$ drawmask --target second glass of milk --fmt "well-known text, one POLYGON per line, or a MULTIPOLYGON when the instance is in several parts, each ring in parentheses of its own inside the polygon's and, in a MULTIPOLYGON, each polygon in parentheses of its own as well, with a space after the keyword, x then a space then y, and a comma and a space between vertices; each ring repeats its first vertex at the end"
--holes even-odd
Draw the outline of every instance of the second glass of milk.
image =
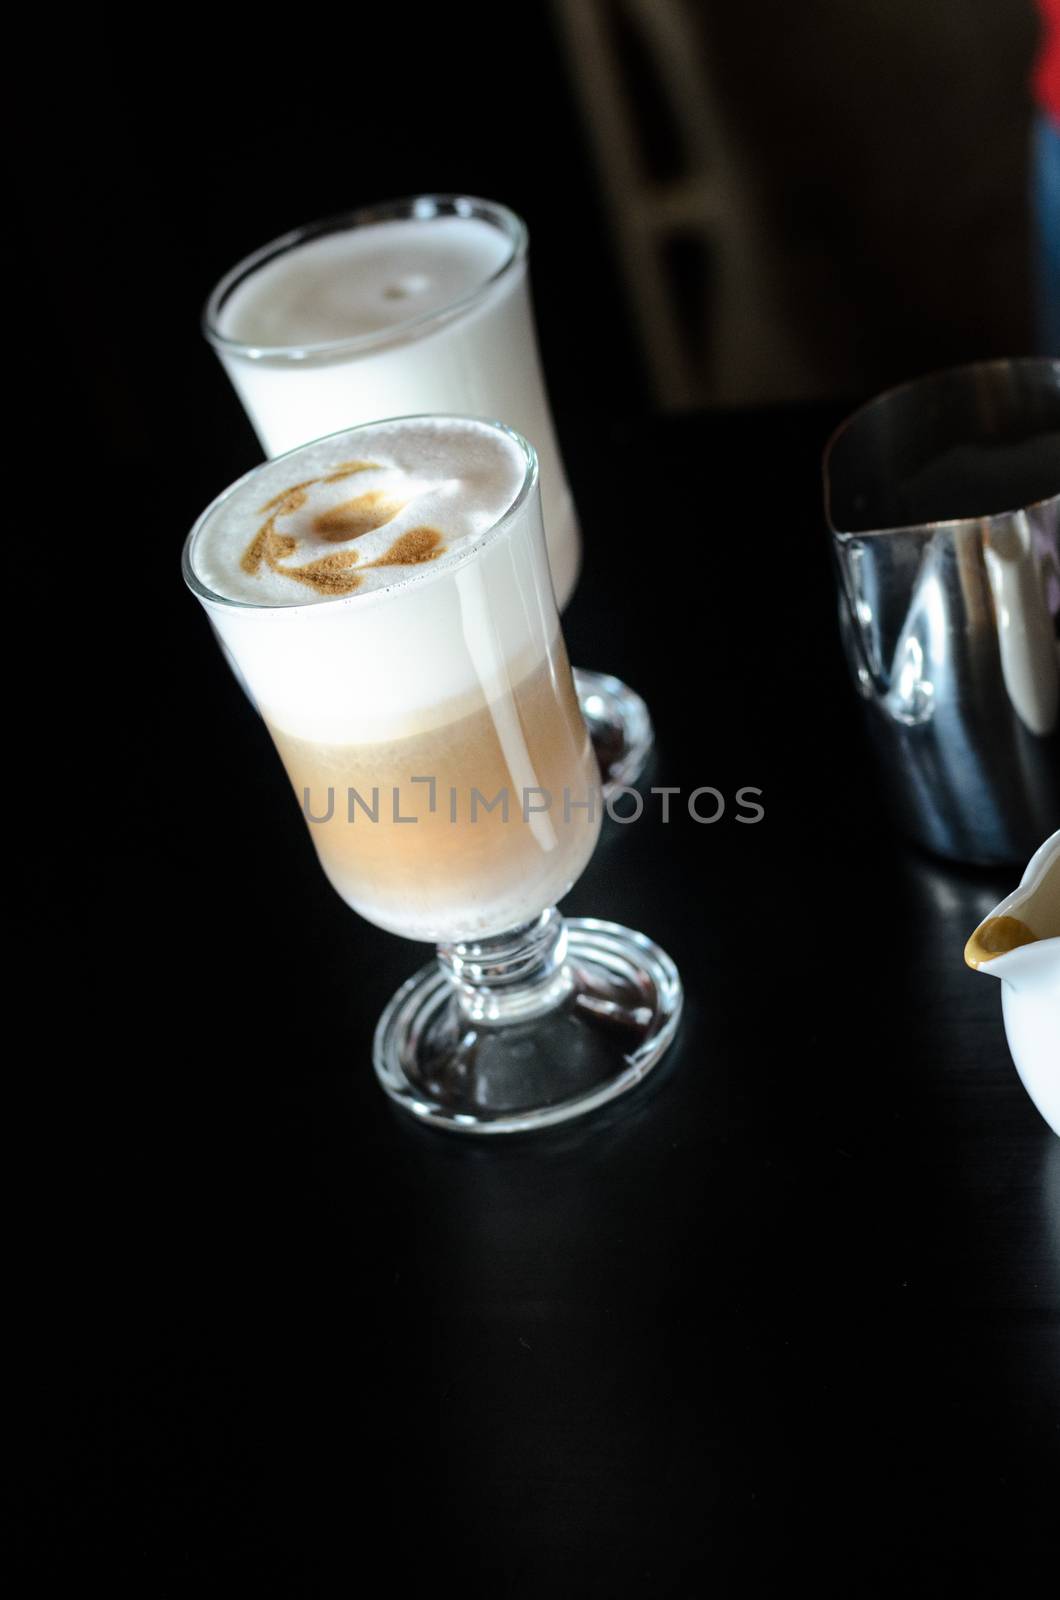
MULTIPOLYGON (((355 211, 292 231, 244 259, 217 284, 206 305, 203 326, 270 458, 345 427, 411 413, 458 412, 502 421, 528 438, 537 450, 548 553, 557 603, 562 610, 574 589, 580 562, 580 528, 554 430, 536 339, 528 277, 528 231, 520 218, 503 205, 464 196, 424 196, 355 211)), ((578 670, 575 680, 606 784, 613 787, 634 781, 651 749, 651 724, 642 699, 613 677, 578 670)))

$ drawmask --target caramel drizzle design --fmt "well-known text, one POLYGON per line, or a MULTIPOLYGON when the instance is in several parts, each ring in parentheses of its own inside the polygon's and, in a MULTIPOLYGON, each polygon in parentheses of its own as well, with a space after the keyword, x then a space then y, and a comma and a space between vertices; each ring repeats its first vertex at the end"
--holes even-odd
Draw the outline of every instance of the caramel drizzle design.
MULTIPOLYGON (((362 565, 357 550, 344 549, 297 568, 280 564, 297 552, 298 538, 278 532, 276 520, 305 506, 309 489, 318 483, 332 484, 379 466, 377 462, 349 460, 324 477, 309 479, 283 490, 260 508, 267 518, 248 545, 241 559, 241 567, 249 576, 257 575, 263 562, 271 570, 314 589, 319 595, 334 596, 349 594, 361 584, 361 573, 372 568, 421 564, 435 559, 444 550, 443 535, 432 527, 416 527, 401 534, 377 560, 362 565)), ((312 529, 327 542, 343 542, 361 537, 387 524, 407 504, 379 490, 366 492, 317 515, 312 529)))

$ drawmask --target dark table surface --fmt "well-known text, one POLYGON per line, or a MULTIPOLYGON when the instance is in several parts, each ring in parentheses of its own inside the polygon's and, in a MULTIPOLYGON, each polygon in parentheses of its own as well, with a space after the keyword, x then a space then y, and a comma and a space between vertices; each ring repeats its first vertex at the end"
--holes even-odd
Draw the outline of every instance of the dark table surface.
MULTIPOLYGON (((941 865, 900 842, 887 823, 839 651, 817 463, 833 414, 814 408, 631 424, 570 421, 564 432, 587 545, 583 579, 564 623, 573 660, 624 675, 650 701, 659 740, 647 784, 718 787, 731 801, 719 823, 661 822, 656 800, 636 824, 611 824, 565 908, 640 926, 673 953, 685 980, 687 1010, 672 1054, 640 1092, 582 1124, 514 1142, 461 1140, 414 1124, 385 1100, 370 1067, 371 1030, 386 999, 427 953, 358 921, 327 886, 272 749, 178 577, 178 522, 155 552, 159 589, 172 603, 155 641, 166 687, 151 682, 133 732, 152 794, 98 862, 100 901, 122 919, 136 1019, 118 1125, 130 1164, 120 1234, 125 1283, 118 1337, 97 1380, 117 1394, 110 1510, 118 1515, 120 1557, 158 1594, 223 1579, 233 1592, 341 1593, 414 1592, 444 1580, 477 1595, 743 1595, 806 1578, 817 1592, 1024 1592, 1056 1553, 1060 1441, 1060 1146, 1023 1093, 1005 1047, 997 983, 962 966, 965 936, 1019 875, 941 865), (762 789, 763 821, 737 825, 732 801, 743 784, 762 789)), ((74 1540, 94 1533, 98 1503, 74 1454, 65 1488, 74 1540)), ((223 486, 204 471, 179 513, 223 486)))

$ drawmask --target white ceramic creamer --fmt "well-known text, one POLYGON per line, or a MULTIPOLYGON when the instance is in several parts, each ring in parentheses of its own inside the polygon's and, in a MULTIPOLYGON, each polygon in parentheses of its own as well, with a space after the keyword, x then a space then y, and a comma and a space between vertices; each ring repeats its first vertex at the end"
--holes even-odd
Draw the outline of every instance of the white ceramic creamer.
POLYGON ((1053 1131, 1060 1135, 1060 831, 1055 832, 1030 860, 1019 887, 998 905, 973 933, 964 951, 967 964, 1001 979, 1004 1022, 1010 1050, 1025 1088, 1053 1131))

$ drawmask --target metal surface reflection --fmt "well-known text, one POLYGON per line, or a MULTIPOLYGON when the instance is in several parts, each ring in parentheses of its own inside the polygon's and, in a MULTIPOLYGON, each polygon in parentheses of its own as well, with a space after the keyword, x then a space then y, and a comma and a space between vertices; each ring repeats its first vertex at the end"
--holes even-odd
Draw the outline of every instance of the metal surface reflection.
POLYGON ((981 363, 940 373, 882 395, 844 423, 829 442, 824 461, 826 505, 840 574, 842 638, 901 823, 920 843, 947 857, 982 864, 1024 860, 1060 821, 1060 677, 1056 631, 1060 613, 1060 360, 1029 359, 981 363))

